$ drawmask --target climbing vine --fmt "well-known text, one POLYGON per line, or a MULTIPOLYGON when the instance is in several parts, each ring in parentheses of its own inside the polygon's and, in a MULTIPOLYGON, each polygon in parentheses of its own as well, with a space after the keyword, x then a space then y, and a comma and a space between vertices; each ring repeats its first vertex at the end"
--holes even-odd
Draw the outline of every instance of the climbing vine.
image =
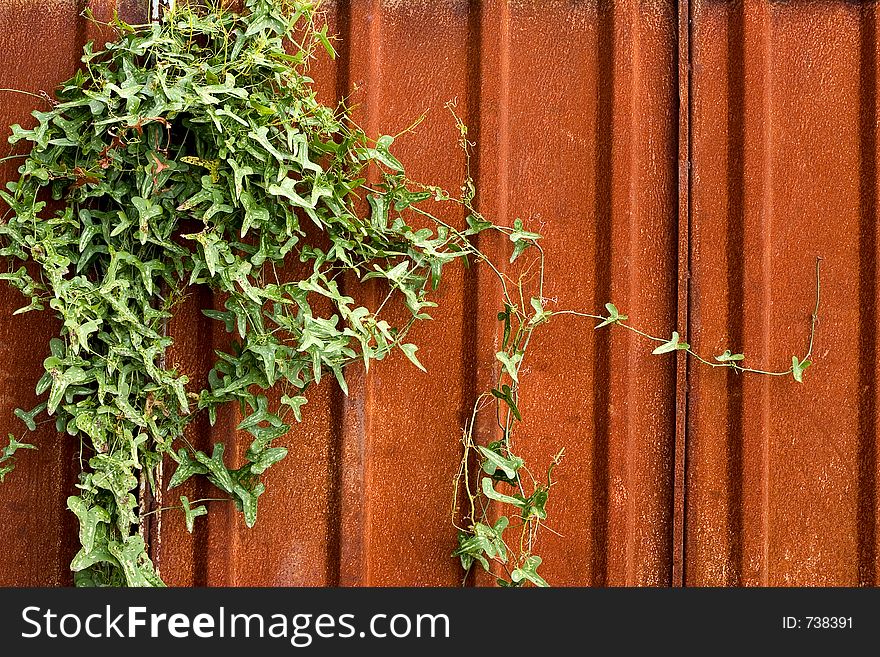
MULTIPOLYGON (((82 470, 68 505, 79 521, 80 549, 71 563, 77 585, 162 586, 138 529, 144 518, 136 497, 140 480, 172 490, 194 476, 205 478, 254 525, 266 470, 288 455, 282 439, 293 439, 311 387, 330 375, 346 393, 345 367, 356 361, 368 366, 398 350, 418 367, 417 346, 406 339, 412 325, 427 319, 447 264, 475 261, 497 273, 504 295, 497 385, 479 397, 466 430, 453 519, 460 532, 456 554, 466 571, 475 563, 492 570, 505 585, 544 584, 534 543, 544 519, 556 460, 542 477, 533 477, 513 449, 513 425, 522 419, 518 408, 519 372, 533 331, 556 315, 575 314, 627 328, 661 344, 654 353, 691 350, 675 333, 670 340, 641 333, 610 303, 607 316, 549 310, 543 294, 543 255, 538 236, 517 220, 511 228, 492 224, 474 208, 475 189, 469 176, 458 193, 412 181, 392 151, 394 136, 369 137, 353 122, 346 106, 328 107, 317 101, 308 65, 321 52, 336 55, 317 6, 313 0, 246 0, 240 13, 211 0, 182 3, 154 25, 130 26, 115 17, 109 25, 117 37, 102 50, 86 45, 80 70, 59 88, 31 129, 12 126, 11 144, 24 144, 18 178, 0 193, 9 210, 0 219, 0 253, 10 265, 0 277, 19 290, 27 303, 15 313, 52 312, 61 322, 60 334, 51 340, 36 391, 41 403, 33 409, 14 411, 29 432, 45 421, 80 442, 82 470), (194 286, 210 286, 223 305, 203 312, 230 333, 229 349, 219 350, 203 390, 165 360, 173 341, 166 328, 175 307, 194 286), (219 407, 237 403, 243 419, 237 428, 252 438, 240 467, 232 469, 220 442, 209 455, 188 444, 183 429, 202 412, 214 423, 219 407), (537 255, 539 286, 531 296, 478 249, 475 235, 491 230, 507 237, 513 261, 527 251, 537 255), (359 304, 343 288, 353 278, 380 286, 382 301, 375 309, 359 304), (499 423, 498 439, 483 445, 473 438, 477 414, 491 406, 499 423), (177 464, 167 483, 154 476, 163 457, 177 464), (491 504, 515 509, 515 523, 503 515, 490 520, 491 504), (408 311, 403 322, 384 310, 398 298, 408 311), (511 549, 506 529, 521 525, 521 541, 511 549), (442 216, 460 216, 463 210, 467 223, 460 229, 442 216), (266 391, 280 388, 280 405, 271 404, 266 391), (301 263, 301 276, 287 274, 290 263, 301 263)), ((0 456, 0 481, 11 471, 17 450, 33 446, 12 435, 0 456)), ((205 501, 179 498, 188 531, 207 510, 205 501)), ((727 352, 708 364, 744 371, 741 354, 727 352)), ((786 371, 800 381, 810 353, 786 371)), ((458 121, 466 153, 466 127, 458 121)))

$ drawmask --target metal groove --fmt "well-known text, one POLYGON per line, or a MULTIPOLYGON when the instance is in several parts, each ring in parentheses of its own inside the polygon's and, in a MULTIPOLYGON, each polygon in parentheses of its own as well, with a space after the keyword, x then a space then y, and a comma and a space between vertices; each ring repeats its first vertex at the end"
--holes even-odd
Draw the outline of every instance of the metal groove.
MULTIPOLYGON (((690 153, 691 133, 691 70, 692 66, 691 35, 692 12, 689 0, 681 0, 677 3, 676 42, 676 65, 678 76, 678 92, 676 105, 678 146, 678 168, 677 191, 678 210, 677 237, 677 326, 685 328, 685 335, 691 336, 690 253, 690 175, 691 157, 690 153)), ((676 419, 674 445, 673 490, 670 500, 670 523, 672 527, 672 554, 671 585, 675 587, 684 587, 686 558, 687 451, 688 413, 689 361, 685 354, 679 354, 676 372, 676 419)))
POLYGON ((877 187, 878 183, 877 168, 877 101, 877 47, 876 4, 865 4, 862 9, 860 48, 860 131, 859 158, 860 216, 859 267, 863 275, 859 278, 858 295, 862 318, 859 327, 858 341, 861 353, 865 354, 858 367, 859 395, 858 429, 859 433, 858 462, 858 584, 864 586, 876 586, 877 512, 876 506, 877 486, 877 403, 876 366, 878 354, 877 331, 877 187))
MULTIPOLYGON (((744 251, 746 231, 745 224, 745 156, 744 149, 746 131, 743 105, 746 93, 745 70, 745 37, 744 16, 742 12, 732 11, 729 16, 728 59, 729 64, 727 120, 730 166, 727 182, 728 214, 726 254, 727 270, 726 280, 728 293, 727 312, 730 344, 736 345, 745 344, 745 327, 740 318, 744 316, 746 288, 744 267, 741 255, 744 251)), ((731 536, 727 558, 733 571, 725 583, 737 585, 742 582, 743 550, 743 518, 745 511, 743 500, 744 475, 743 470, 744 437, 743 416, 744 409, 743 392, 743 378, 735 372, 727 372, 728 385, 726 417, 726 434, 728 461, 727 481, 729 493, 727 520, 731 536)))
MULTIPOLYGON (((610 174, 612 167, 612 140, 606 137, 613 132, 613 107, 616 70, 614 66, 615 48, 613 3, 597 3, 596 69, 596 93, 595 178, 594 214, 596 223, 595 236, 596 242, 593 269, 593 307, 600 308, 612 298, 610 267, 612 255, 612 224, 613 180, 610 174)), ((604 587, 608 582, 608 564, 610 511, 608 474, 609 466, 609 420, 610 386, 593 386, 593 445, 591 465, 592 491, 593 576, 591 585, 604 587)), ((598 382, 610 368, 611 348, 611 332, 596 334, 592 378, 598 382)))

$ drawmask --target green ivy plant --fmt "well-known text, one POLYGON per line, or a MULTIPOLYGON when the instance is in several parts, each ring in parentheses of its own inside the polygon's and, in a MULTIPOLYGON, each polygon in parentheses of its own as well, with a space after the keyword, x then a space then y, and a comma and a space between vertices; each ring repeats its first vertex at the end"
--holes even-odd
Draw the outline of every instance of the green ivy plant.
POLYGON ((815 305, 811 318, 808 344, 804 357, 793 356, 790 368, 771 371, 745 366, 745 355, 727 350, 710 360, 696 352, 675 330, 669 338, 651 335, 627 323, 628 318, 611 302, 606 304, 607 315, 596 315, 573 310, 551 310, 544 295, 544 252, 535 233, 523 233, 519 223, 510 237, 538 252, 538 265, 525 269, 537 271, 536 296, 525 295, 526 282, 496 270, 501 281, 504 306, 497 319, 501 322, 502 350, 495 355, 499 365, 496 385, 476 399, 471 417, 462 434, 463 454, 455 481, 452 509, 452 523, 458 530, 458 546, 452 555, 459 558, 466 575, 476 563, 494 575, 498 586, 549 585, 536 571, 543 559, 534 552, 539 529, 545 524, 553 471, 563 458, 564 448, 553 458, 545 474, 537 478, 514 449, 514 438, 522 418, 519 406, 521 369, 534 331, 555 316, 573 316, 594 320, 596 329, 619 327, 658 345, 651 353, 660 356, 681 352, 712 368, 727 368, 738 374, 746 373, 789 377, 802 384, 804 370, 810 366, 820 302, 820 260, 815 263, 815 305), (475 436, 480 413, 491 413, 497 439, 481 445, 475 436), (518 533, 519 542, 513 543, 505 533, 518 533))
MULTIPOLYGON (((473 418, 464 431, 464 451, 456 488, 465 490, 466 507, 452 514, 460 535, 455 555, 467 571, 477 562, 506 586, 545 585, 535 547, 536 532, 546 518, 553 466, 538 480, 513 451, 513 426, 522 419, 518 406, 520 370, 533 331, 557 314, 580 315, 623 327, 662 343, 655 354, 690 349, 675 332, 670 342, 633 329, 611 303, 608 316, 549 310, 543 294, 543 255, 538 236, 517 220, 511 228, 491 224, 474 207, 475 190, 469 175, 458 195, 410 180, 392 150, 393 136, 368 137, 352 120, 345 106, 327 107, 317 101, 308 65, 320 50, 335 54, 315 0, 246 0, 240 13, 212 0, 192 0, 169 11, 161 22, 135 27, 113 18, 116 39, 99 51, 88 43, 77 75, 61 85, 46 111, 34 111, 35 128, 12 127, 11 144, 25 144, 19 176, 0 193, 9 210, 0 219, 0 253, 10 265, 0 277, 18 289, 28 302, 16 312, 52 312, 61 322, 60 334, 51 340, 35 392, 43 401, 31 410, 15 410, 29 432, 47 420, 80 443, 82 470, 68 506, 79 520, 80 549, 71 564, 77 586, 162 586, 138 529, 145 517, 136 497, 139 484, 173 489, 193 477, 207 478, 223 495, 209 500, 179 500, 189 532, 214 499, 235 503, 249 527, 255 523, 266 470, 283 459, 311 387, 331 375, 346 393, 345 368, 353 361, 368 365, 398 351, 421 368, 408 332, 415 323, 427 319, 446 264, 468 260, 484 264, 499 276, 504 293, 497 385, 476 400, 473 418), (219 351, 202 390, 165 360, 173 341, 166 330, 174 308, 193 286, 209 286, 222 301, 222 310, 202 310, 230 333, 230 348, 219 351), (221 442, 208 454, 193 448, 183 435, 187 424, 204 412, 213 425, 220 407, 232 403, 242 409, 239 429, 252 437, 241 467, 230 469, 221 442), (512 262, 528 250, 537 255, 540 284, 534 295, 523 294, 530 282, 512 279, 479 250, 475 236, 484 231, 500 232, 509 240, 512 262), (359 304, 341 288, 344 276, 380 286, 385 298, 375 309, 359 304), (482 445, 473 438, 477 413, 491 406, 498 417, 499 439, 482 445), (397 298, 407 309, 405 321, 394 322, 384 310, 397 298), (157 468, 165 457, 177 464, 168 482, 157 480, 157 468), (266 391, 280 388, 280 405, 271 405, 266 391), (462 229, 440 216, 466 216, 462 229), (522 529, 518 546, 508 538, 514 526, 522 529), (492 508, 508 508, 513 518, 492 515, 492 508), (299 277, 283 273, 299 262, 299 277)), ((33 447, 12 434, 0 457, 0 480, 11 471, 16 450, 33 447)), ((726 352, 708 364, 744 371, 740 355, 726 352)), ((810 353, 786 371, 800 381, 810 353)), ((466 127, 458 121, 466 154, 466 127)))

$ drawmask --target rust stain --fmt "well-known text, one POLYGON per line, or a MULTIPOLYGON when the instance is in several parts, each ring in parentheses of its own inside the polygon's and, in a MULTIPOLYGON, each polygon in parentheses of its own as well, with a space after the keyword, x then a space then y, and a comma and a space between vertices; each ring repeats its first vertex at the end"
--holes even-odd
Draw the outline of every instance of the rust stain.
MULTIPOLYGON (((55 433, 53 425, 47 424, 31 437, 39 449, 22 455, 18 460, 16 469, 2 486, 0 503, 0 586, 25 585, 35 586, 65 585, 73 582, 68 566, 76 550, 77 530, 75 519, 66 510, 66 498, 73 493, 79 458, 77 447, 68 436, 55 433)), ((0 5, 0 32, 5 36, 0 52, 0 88, 51 94, 57 84, 73 74, 79 61, 85 40, 99 38, 99 34, 80 16, 81 4, 74 0, 10 0, 0 5)), ((11 318, 12 311, 24 305, 17 291, 3 284, 0 288, 0 358, 0 412, 3 440, 10 431, 20 436, 22 427, 12 413, 16 406, 28 410, 37 404, 34 387, 42 372, 41 364, 46 355, 50 338, 57 334, 57 322, 31 313, 11 318)), ((42 102, 30 96, 0 90, 0 157, 16 153, 6 142, 10 124, 32 125, 31 111, 42 102)), ((100 0, 91 4, 97 18, 106 18, 112 14, 113 0, 100 0)), ((0 176, 4 181, 16 177, 18 164, 11 160, 0 164, 0 176)))
MULTIPOLYGON (((429 10, 419 3, 376 1, 331 3, 329 12, 343 38, 340 61, 314 71, 326 99, 355 93, 359 120, 371 134, 399 131, 426 109, 432 113, 417 135, 400 139, 400 154, 415 176, 454 188, 464 176, 464 161, 442 104, 455 97, 480 146, 473 163, 482 192, 481 209, 503 223, 522 215, 548 235, 550 294, 561 307, 585 307, 614 298, 665 331, 674 321, 675 126, 668 118, 675 91, 673 6, 669 3, 622 3, 615 9, 552 3, 540 29, 534 30, 536 6, 525 3, 447 1, 429 10), (573 61, 577 75, 560 75, 573 61), (552 56, 551 67, 537 54, 552 56)), ((304 422, 289 434, 290 458, 272 473, 257 528, 248 532, 234 510, 211 514, 190 537, 173 513, 151 527, 151 551, 164 576, 174 585, 308 584, 313 585, 456 585, 461 578, 456 563, 447 557, 455 542, 448 523, 450 485, 458 459, 461 423, 479 389, 488 385, 494 366, 499 290, 486 274, 460 270, 450 277, 433 327, 422 329, 424 363, 438 378, 422 375, 400 359, 381 364, 368 375, 354 374, 348 399, 329 385, 315 390, 304 422)), ((630 378, 625 375, 639 349, 618 337, 597 344, 588 325, 560 324, 547 330, 528 369, 525 454, 543 469, 561 445, 569 454, 557 486, 554 528, 562 537, 544 532, 549 577, 560 584, 669 583, 671 542, 667 508, 670 495, 674 408, 663 402, 673 394, 674 377, 671 363, 651 363, 630 378), (616 373, 609 389, 603 384, 611 367, 616 373)), ((220 303, 206 290, 194 290, 169 327, 176 343, 167 358, 196 381, 206 377, 214 349, 227 339, 199 311, 220 303)), ((234 455, 245 447, 235 432, 236 414, 230 410, 211 428, 202 420, 190 427, 189 439, 202 449, 221 439, 234 455)), ((59 79, 72 69, 86 33, 70 34, 66 64, 39 61, 35 69, 59 79)), ((190 484, 155 501, 157 505, 174 504, 178 495, 212 496, 208 487, 190 484)), ((56 584, 69 580, 62 548, 55 549, 56 584)), ((69 552, 74 528, 63 512, 55 510, 65 527, 59 534, 69 552)), ((76 25, 72 3, 57 26, 76 25)), ((16 581, 35 581, 33 573, 17 573, 16 581)), ((56 484, 59 499, 67 494, 69 483, 56 484)), ((501 256, 504 244, 482 244, 501 256)))
POLYGON ((875 5, 839 2, 773 3, 748 1, 740 3, 695 2, 692 137, 691 342, 711 353, 729 346, 745 352, 757 366, 786 369, 793 353, 802 354, 807 337, 813 292, 811 272, 817 255, 823 257, 823 307, 815 347, 816 364, 802 387, 781 379, 727 376, 691 367, 688 444, 688 495, 686 583, 700 585, 850 585, 875 583, 876 281, 876 56, 875 5))
MULTIPOLYGON (((524 424, 516 444, 539 473, 563 445, 567 451, 550 501, 550 529, 539 539, 545 577, 556 585, 876 585, 877 576, 877 284, 877 5, 830 0, 778 4, 763 0, 629 0, 596 3, 444 0, 433 5, 405 0, 341 0, 327 4, 332 29, 341 35, 339 60, 320 63, 313 73, 325 102, 351 96, 359 123, 373 136, 396 133, 429 109, 416 135, 400 137, 398 152, 416 178, 456 188, 465 170, 444 103, 454 97, 478 147, 473 160, 481 212, 504 224, 521 217, 545 235, 548 292, 556 307, 594 311, 610 300, 655 335, 680 330, 700 352, 744 350, 755 365, 784 369, 806 343, 812 301, 814 257, 823 256, 823 308, 811 367, 802 387, 780 378, 743 377, 649 354, 646 344, 620 332, 595 332, 583 321, 556 317, 535 339, 523 381, 524 424)), ((451 271, 434 322, 413 334, 429 376, 399 357, 349 375, 350 396, 325 383, 313 390, 303 420, 285 439, 291 455, 270 472, 257 526, 249 531, 230 504, 211 514, 188 535, 179 514, 167 513, 149 529, 152 555, 172 585, 458 585, 449 517, 451 483, 460 453, 460 429, 475 396, 493 380, 500 292, 492 276, 477 269, 451 271)), ((76 447, 46 428, 36 438, 41 450, 24 455, 0 494, 0 585, 63 585, 76 542, 76 524, 63 507, 78 468, 76 447)), ((0 87, 47 91, 74 71, 84 40, 104 37, 81 19, 75 0, 14 0, 1 6, 0 87)), ((54 322, 9 315, 19 304, 14 291, 0 285, 0 417, 4 430, 16 430, 13 408, 35 406, 33 391, 54 322)), ((207 290, 194 290, 169 326, 176 343, 167 358, 195 381, 205 381, 213 356, 229 337, 200 311, 222 303, 207 290)), ((220 440, 238 457, 247 445, 231 408, 211 427, 202 419, 190 426, 188 439, 203 450, 220 440)), ((35 98, 1 92, 0 124, 27 123, 35 98)), ((154 502, 173 506, 179 496, 214 497, 210 485, 189 483, 154 502)), ((479 245, 501 261, 506 244, 484 237, 479 245)), ((114 0, 91 3, 99 15, 110 16, 114 0)), ((15 162, 5 162, 1 175, 12 178, 15 162)), ((486 438, 494 431, 488 422, 477 429, 486 438)), ((135 2, 119 0, 119 8, 132 12, 135 2)))

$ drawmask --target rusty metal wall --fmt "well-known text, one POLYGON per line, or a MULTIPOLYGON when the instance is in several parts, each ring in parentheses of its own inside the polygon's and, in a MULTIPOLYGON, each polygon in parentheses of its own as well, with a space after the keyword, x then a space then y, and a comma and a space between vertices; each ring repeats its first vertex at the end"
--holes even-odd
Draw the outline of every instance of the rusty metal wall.
POLYGON ((692 124, 690 333, 693 343, 711 352, 731 344, 741 347, 760 366, 785 368, 805 348, 813 295, 814 258, 823 257, 823 303, 815 348, 816 364, 803 387, 772 378, 726 376, 691 366, 688 432, 686 583, 701 585, 875 585, 877 576, 877 284, 877 5, 872 2, 722 2, 698 0, 693 5, 691 118, 692 124))
MULTIPOLYGON (((548 293, 563 308, 600 308, 611 296, 659 331, 672 330, 676 304, 676 236, 675 11, 669 2, 607 4, 556 2, 356 2, 331 5, 332 26, 342 39, 337 65, 324 65, 313 75, 329 99, 354 94, 358 119, 370 134, 400 131, 426 109, 430 114, 414 135, 400 139, 399 154, 418 178, 457 188, 466 166, 444 104, 454 98, 478 146, 473 162, 483 212, 503 223, 521 217, 539 226, 546 237, 548 293)), ((462 580, 457 563, 449 558, 455 540, 449 524, 451 484, 460 456, 459 433, 476 395, 490 384, 501 297, 490 278, 476 270, 448 278, 435 321, 413 335, 430 375, 415 371, 405 359, 394 359, 355 376, 348 399, 331 385, 321 387, 309 402, 306 422, 290 432, 290 457, 269 475, 257 526, 248 531, 236 513, 212 516, 190 537, 184 533, 181 518, 167 515, 153 545, 163 576, 175 584, 456 585, 462 580)), ((668 584, 671 577, 671 470, 674 433, 674 362, 643 359, 640 346, 621 336, 594 338, 590 325, 580 320, 558 320, 539 336, 524 381, 526 429, 519 441, 537 472, 565 445, 551 527, 541 540, 548 578, 559 584, 668 584)), ((210 341, 223 338, 198 314, 198 298, 172 326, 181 360, 190 371, 207 372, 210 341)), ((202 446, 221 436, 241 451, 230 416, 219 431, 200 426, 192 438, 202 446)), ((482 244, 501 255, 502 244, 482 244)))
MULTIPOLYGON (((673 356, 650 357, 650 346, 624 332, 595 332, 585 320, 558 317, 537 334, 523 378, 524 429, 517 443, 538 472, 563 445, 567 452, 551 497, 549 527, 540 540, 544 576, 555 585, 629 585, 874 584, 876 577, 877 271, 877 5, 831 0, 795 2, 698 0, 338 0, 327 4, 331 27, 341 38, 337 62, 323 61, 313 73, 326 102, 349 95, 368 134, 395 133, 429 110, 417 133, 400 138, 398 152, 415 177, 455 188, 466 166, 444 104, 454 98, 477 146, 473 161, 482 212, 502 223, 521 217, 545 234, 548 290, 557 307, 593 311, 611 299, 641 327, 659 335, 678 327, 701 352, 745 350, 756 366, 785 368, 807 342, 815 256, 823 257, 823 305, 811 369, 804 384, 710 370, 673 356)), ((458 585, 461 581, 449 519, 452 480, 460 454, 459 433, 474 398, 492 380, 500 295, 491 277, 477 268, 447 278, 435 321, 414 333, 428 376, 398 357, 353 374, 347 398, 328 381, 312 392, 303 420, 287 437, 290 456, 268 473, 257 526, 249 531, 235 510, 218 508, 189 536, 178 513, 161 514, 150 526, 151 551, 164 578, 173 585, 458 585)), ((0 491, 0 584, 65 585, 76 540, 74 521, 62 507, 76 473, 76 447, 47 429, 0 491)), ((88 30, 75 0, 6 0, 0 8, 0 87, 46 91, 73 71, 88 30)), ((0 427, 13 426, 12 408, 33 406, 33 389, 54 323, 10 316, 17 291, 0 288, 0 427)), ((199 313, 216 302, 204 289, 191 295, 169 328, 176 341, 169 358, 195 381, 202 381, 225 334, 199 313)), ((199 420, 187 437, 202 449, 222 439, 231 455, 246 448, 232 409, 212 428, 199 420)), ((0 128, 27 119, 35 99, 0 91, 0 128)), ((210 487, 190 483, 163 502, 173 504, 179 494, 210 496, 210 487)), ((92 1, 97 13, 111 13, 114 0, 92 1)), ((505 245, 485 240, 480 246, 500 257, 505 245)), ((136 1, 119 7, 131 19, 136 1)))
MULTIPOLYGON (((66 499, 74 490, 78 465, 78 446, 54 433, 54 425, 42 425, 33 442, 40 448, 19 459, 19 469, 0 488, 0 585, 28 585, 41 586, 67 584, 72 581, 68 566, 76 549, 77 535, 76 521, 66 509, 66 499)), ((0 157, 5 157, 11 150, 6 143, 10 123, 31 123, 30 111, 44 108, 44 101, 6 89, 37 93, 51 90, 75 71, 85 42, 102 38, 94 26, 78 15, 86 5, 78 0, 3 0, 0 10, 0 89, 0 145, 0 157)), ((23 305, 18 291, 0 284, 0 426, 4 444, 6 434, 11 431, 19 435, 21 425, 12 413, 16 407, 28 409, 36 405, 34 387, 47 353, 49 339, 56 334, 59 325, 47 316, 22 315, 11 318, 12 312, 23 305)), ((105 20, 112 16, 115 0, 99 0, 91 3, 97 18, 105 20)), ((18 164, 12 160, 0 163, 0 178, 4 182, 16 175, 18 164)))

